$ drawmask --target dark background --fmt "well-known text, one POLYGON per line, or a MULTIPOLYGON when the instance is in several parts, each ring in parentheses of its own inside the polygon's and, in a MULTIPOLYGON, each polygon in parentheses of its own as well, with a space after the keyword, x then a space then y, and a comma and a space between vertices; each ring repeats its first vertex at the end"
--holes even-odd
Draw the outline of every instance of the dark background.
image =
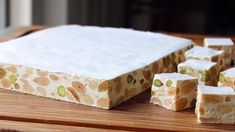
MULTIPOLYGON (((95 25, 100 26, 122 27, 148 31, 159 31, 188 33, 201 34, 224 35, 228 35, 235 34, 235 0, 193 0, 195 1, 187 0, 68 0, 67 19, 67 24, 95 25)), ((34 0, 33 7, 34 14, 33 20, 34 24, 47 25, 43 19, 44 15, 42 14, 47 14, 45 7, 47 3, 45 1, 47 0, 34 0)))

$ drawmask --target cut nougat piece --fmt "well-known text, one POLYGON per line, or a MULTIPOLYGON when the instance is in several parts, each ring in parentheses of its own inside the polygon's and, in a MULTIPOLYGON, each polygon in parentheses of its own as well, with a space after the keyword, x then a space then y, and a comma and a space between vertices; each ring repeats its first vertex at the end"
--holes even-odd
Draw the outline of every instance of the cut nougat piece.
POLYGON ((198 86, 197 96, 197 100, 195 112, 199 123, 213 123, 230 124, 234 124, 235 122, 235 93, 231 87, 221 87, 203 86, 198 86))
POLYGON ((218 86, 225 86, 232 87, 234 90, 235 92, 235 68, 231 68, 229 69, 224 71, 220 73, 218 84, 218 86))
POLYGON ((217 63, 204 61, 192 59, 190 59, 184 62, 179 64, 178 67, 178 72, 182 74, 185 74, 190 75, 196 77, 198 77, 198 81, 200 85, 211 85, 215 86, 217 85, 219 70, 219 65, 217 63))
POLYGON ((190 59, 194 59, 206 61, 215 62, 219 64, 220 68, 220 70, 223 70, 225 66, 224 59, 224 51, 219 51, 212 49, 204 47, 198 46, 196 46, 191 49, 185 52, 185 56, 186 60, 190 59))
POLYGON ((195 105, 196 99, 196 92, 197 84, 198 82, 196 77, 194 77, 177 73, 163 73, 161 74, 156 74, 154 78, 152 87, 150 103, 157 104, 167 109, 177 111, 189 108, 195 105))
POLYGON ((218 50, 222 50, 226 53, 224 53, 224 58, 226 66, 230 66, 231 64, 232 55, 233 47, 233 41, 229 38, 205 38, 204 41, 204 46, 210 48, 218 50))

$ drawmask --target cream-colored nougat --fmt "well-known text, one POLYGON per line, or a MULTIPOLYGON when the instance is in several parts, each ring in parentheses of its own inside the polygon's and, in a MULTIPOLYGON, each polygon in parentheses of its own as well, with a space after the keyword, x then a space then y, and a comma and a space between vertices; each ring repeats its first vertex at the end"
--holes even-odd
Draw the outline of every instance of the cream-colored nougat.
POLYGON ((199 84, 204 85, 211 85, 216 86, 217 84, 218 77, 219 71, 219 65, 217 63, 204 61, 194 59, 190 59, 186 61, 179 64, 178 67, 178 72, 182 74, 185 74, 190 75, 196 77, 198 77, 199 84))
POLYGON ((157 104, 165 108, 170 110, 177 111, 192 107, 195 105, 196 99, 196 90, 198 82, 196 77, 194 77, 177 73, 164 73, 160 74, 155 74, 152 87, 150 103, 157 104))
POLYGON ((185 56, 186 60, 190 59, 194 59, 207 61, 214 62, 218 63, 220 65, 220 69, 224 69, 225 64, 224 63, 224 51, 219 51, 212 49, 204 47, 198 46, 196 46, 191 49, 185 52, 185 56))
POLYGON ((232 54, 233 48, 233 44, 234 44, 232 40, 229 38, 205 38, 204 41, 204 46, 210 48, 212 48, 218 50, 223 50, 225 52, 224 55, 225 62, 226 66, 230 66, 231 64, 232 54))
POLYGON ((137 95, 151 87, 152 80, 155 73, 176 71, 176 65, 184 60, 183 53, 191 47, 193 42, 190 40, 162 34, 158 33, 145 32, 126 29, 90 26, 68 25, 50 28, 9 41, 0 44, 0 88, 43 97, 97 107, 106 109, 110 109, 127 100, 137 95))
POLYGON ((197 100, 195 112, 199 123, 213 123, 230 124, 234 124, 235 122, 235 93, 231 87, 221 87, 203 86, 198 86, 197 96, 197 100))
POLYGON ((219 79, 218 86, 225 86, 232 87, 234 90, 235 92, 235 68, 232 68, 228 69, 220 73, 219 79))

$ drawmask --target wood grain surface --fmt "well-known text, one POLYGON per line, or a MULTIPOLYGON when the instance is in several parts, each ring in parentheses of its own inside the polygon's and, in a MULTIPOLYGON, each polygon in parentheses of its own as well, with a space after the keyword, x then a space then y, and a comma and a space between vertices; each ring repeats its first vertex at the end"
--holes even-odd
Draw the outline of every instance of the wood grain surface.
POLYGON ((114 130, 106 129, 95 128, 81 127, 74 126, 62 125, 49 124, 43 123, 26 122, 20 121, 16 121, 4 120, 0 120, 0 131, 16 131, 33 132, 40 132, 44 131, 57 132, 72 131, 76 131, 85 132, 89 131, 96 132, 103 132, 103 131, 107 132, 111 132, 114 130))
MULTIPOLYGON (((154 131, 158 130, 165 131, 214 131, 212 132, 221 131, 235 131, 235 125, 207 124, 199 124, 197 123, 193 108, 178 112, 170 111, 156 105, 149 104, 150 90, 147 91, 137 96, 110 110, 106 110, 80 105, 38 97, 30 95, 26 95, 6 90, 0 90, 0 97, 1 101, 0 106, 0 130, 38 131, 57 131, 69 130, 73 131, 77 130, 84 131, 98 131, 119 130, 150 131, 154 131)), ((202 41, 205 36, 198 35, 178 34, 173 35, 194 39, 196 43, 202 44, 202 41)), ((33 31, 28 26, 27 30, 20 30, 22 34, 33 31)), ((44 29, 44 27, 38 27, 38 29, 44 29)))

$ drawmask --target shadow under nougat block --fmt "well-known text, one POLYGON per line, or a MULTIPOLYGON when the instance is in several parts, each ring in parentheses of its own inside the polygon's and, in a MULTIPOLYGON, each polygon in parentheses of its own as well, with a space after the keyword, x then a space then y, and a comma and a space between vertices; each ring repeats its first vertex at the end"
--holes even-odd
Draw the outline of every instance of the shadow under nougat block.
POLYGON ((191 59, 203 60, 204 61, 214 62, 218 63, 220 67, 220 71, 224 69, 225 68, 224 55, 224 51, 219 51, 209 48, 198 46, 196 46, 191 49, 185 52, 185 56, 186 60, 191 59))
POLYGON ((235 92, 235 68, 231 68, 229 69, 224 71, 220 73, 218 84, 218 86, 225 86, 232 87, 234 90, 235 92))
POLYGON ((196 101, 196 89, 198 82, 196 77, 194 77, 177 73, 163 73, 161 74, 155 74, 151 91, 151 96, 150 103, 157 104, 165 108, 170 110, 177 111, 189 108, 194 106, 196 101))
POLYGON ((235 124, 235 93, 231 87, 222 87, 202 86, 198 86, 197 97, 197 101, 195 111, 199 123, 212 123, 231 124, 235 124))
POLYGON ((199 78, 198 79, 198 81, 200 85, 210 85, 215 86, 217 85, 219 70, 219 65, 217 63, 204 61, 192 59, 190 59, 186 61, 179 64, 178 67, 178 73, 185 74, 199 78))
POLYGON ((217 50, 223 50, 224 52, 224 56, 225 64, 226 66, 230 66, 231 64, 232 58, 232 54, 234 45, 233 41, 229 38, 205 38, 204 41, 204 46, 210 48, 217 50))

